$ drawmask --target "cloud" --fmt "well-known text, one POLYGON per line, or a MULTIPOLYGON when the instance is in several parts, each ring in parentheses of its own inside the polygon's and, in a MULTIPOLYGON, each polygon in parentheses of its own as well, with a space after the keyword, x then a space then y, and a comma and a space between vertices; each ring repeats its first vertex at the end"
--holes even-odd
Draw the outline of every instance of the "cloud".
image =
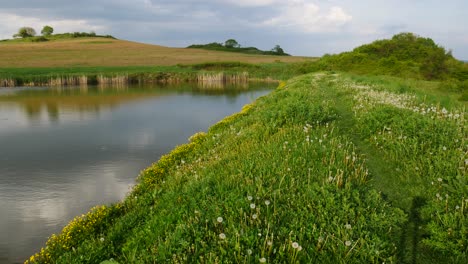
POLYGON ((285 28, 299 32, 313 33, 314 32, 334 32, 347 23, 352 20, 352 16, 346 13, 343 8, 336 6, 331 7, 329 10, 325 11, 316 4, 303 0, 296 0, 292 1, 286 1, 278 7, 279 14, 267 20, 263 21, 263 25, 275 27, 285 28))

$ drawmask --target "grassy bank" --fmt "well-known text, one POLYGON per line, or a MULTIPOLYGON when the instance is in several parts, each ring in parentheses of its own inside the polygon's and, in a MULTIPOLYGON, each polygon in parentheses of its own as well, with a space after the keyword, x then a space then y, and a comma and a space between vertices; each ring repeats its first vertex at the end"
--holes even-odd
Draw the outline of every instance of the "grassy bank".
POLYGON ((30 259, 30 263, 99 263, 107 260, 111 263, 196 262, 204 263, 249 262, 305 263, 465 263, 467 257, 468 223, 466 175, 467 165, 465 104, 431 91, 432 82, 408 81, 394 78, 368 77, 327 73, 317 73, 298 77, 280 85, 278 89, 210 128, 208 132, 194 135, 188 144, 180 146, 141 173, 137 184, 125 200, 115 205, 99 207, 73 221, 59 234, 51 237, 42 251, 30 259))

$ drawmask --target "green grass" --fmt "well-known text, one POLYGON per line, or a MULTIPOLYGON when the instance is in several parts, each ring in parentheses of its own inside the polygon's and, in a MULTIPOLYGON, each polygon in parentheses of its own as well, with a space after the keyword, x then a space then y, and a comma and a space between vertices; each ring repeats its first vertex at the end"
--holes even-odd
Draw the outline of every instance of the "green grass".
POLYGON ((30 260, 34 263, 97 263, 111 259, 120 263, 186 262, 213 263, 249 263, 253 262, 302 263, 466 263, 468 247, 466 137, 465 104, 447 96, 428 97, 437 86, 430 82, 401 80, 384 77, 369 77, 329 73, 317 73, 294 78, 233 116, 227 117, 204 133, 194 135, 188 144, 180 146, 141 173, 137 185, 123 202, 106 208, 98 208, 89 214, 70 223, 62 233, 49 239, 46 248, 30 260))

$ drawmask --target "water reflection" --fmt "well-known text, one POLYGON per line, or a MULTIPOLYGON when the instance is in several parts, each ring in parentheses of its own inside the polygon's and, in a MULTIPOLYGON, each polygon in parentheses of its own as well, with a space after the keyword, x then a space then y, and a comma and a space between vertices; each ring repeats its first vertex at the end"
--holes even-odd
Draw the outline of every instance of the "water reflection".
POLYGON ((0 263, 20 262, 39 249, 51 233, 57 232, 72 218, 85 212, 94 205, 113 202, 121 199, 133 184, 138 173, 176 145, 186 142, 187 138, 195 132, 205 130, 212 124, 224 117, 241 109, 243 105, 268 92, 271 86, 264 85, 238 90, 226 87, 223 92, 203 87, 185 85, 157 87, 134 86, 113 88, 95 87, 12 89, 0 89, 0 254, 0 263))

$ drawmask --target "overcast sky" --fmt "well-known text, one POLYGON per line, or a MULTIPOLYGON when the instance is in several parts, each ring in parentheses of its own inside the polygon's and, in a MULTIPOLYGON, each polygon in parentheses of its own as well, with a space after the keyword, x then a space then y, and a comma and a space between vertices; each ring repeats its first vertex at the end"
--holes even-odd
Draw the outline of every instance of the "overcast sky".
POLYGON ((56 33, 78 31, 88 32, 93 31, 99 34, 110 34, 121 39, 177 47, 214 42, 223 42, 227 39, 234 38, 243 46, 253 46, 268 50, 278 44, 287 52, 295 55, 320 56, 326 53, 336 53, 349 50, 357 46, 377 39, 388 38, 400 32, 413 32, 425 37, 429 37, 447 49, 452 49, 456 58, 468 60, 468 0, 275 0, 34 0, 0 0, 0 39, 10 38, 22 26, 31 26, 39 33, 44 25, 52 26, 56 33))

